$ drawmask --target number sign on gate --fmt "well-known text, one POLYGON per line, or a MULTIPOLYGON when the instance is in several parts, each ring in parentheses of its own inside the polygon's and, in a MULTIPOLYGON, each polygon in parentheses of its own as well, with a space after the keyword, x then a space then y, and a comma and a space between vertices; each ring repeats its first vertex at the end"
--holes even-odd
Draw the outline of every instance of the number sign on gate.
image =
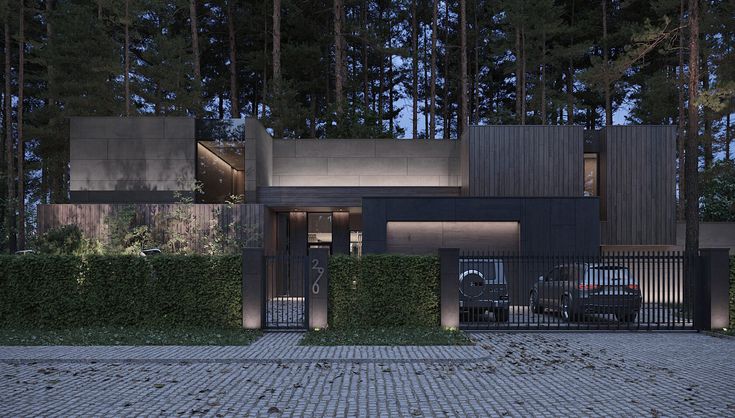
POLYGON ((327 268, 329 256, 329 249, 323 248, 317 248, 309 251, 309 279, 310 291, 308 295, 308 314, 309 328, 325 328, 327 325, 328 301, 329 273, 327 268))
POLYGON ((319 283, 322 278, 324 274, 325 268, 320 266, 318 257, 311 260, 312 267, 310 268, 316 272, 316 276, 311 287, 312 294, 318 295, 320 291, 320 287, 319 283))

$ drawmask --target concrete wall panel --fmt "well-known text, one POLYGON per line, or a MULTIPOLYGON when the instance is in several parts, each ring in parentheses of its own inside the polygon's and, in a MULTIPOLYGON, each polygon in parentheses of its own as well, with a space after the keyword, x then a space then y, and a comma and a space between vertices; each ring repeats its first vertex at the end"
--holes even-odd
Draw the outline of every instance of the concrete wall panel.
POLYGON ((459 141, 436 141, 380 139, 273 140, 273 176, 271 186, 352 186, 359 187, 402 186, 427 187, 455 187, 459 185, 459 141))
POLYGON ((276 176, 288 175, 296 177, 303 176, 325 176, 328 174, 326 158, 297 158, 274 158, 273 165, 273 175, 276 176))
POLYGON ((104 202, 114 202, 125 201, 131 203, 157 201, 164 202, 172 200, 172 191, 183 190, 195 180, 195 122, 193 118, 179 117, 140 117, 130 118, 108 117, 79 117, 70 119, 70 189, 74 198, 104 202), (114 192, 122 192, 117 199, 114 192))
POLYGON ((188 139, 195 138, 195 119, 187 117, 166 117, 164 120, 164 139, 188 139))
POLYGON ((108 140, 108 151, 107 158, 113 160, 141 159, 152 160, 191 160, 195 158, 195 154, 191 139, 186 140, 108 140))
POLYGON ((104 139, 72 139, 70 142, 70 154, 74 160, 92 160, 107 159, 108 151, 108 140, 104 139))
POLYGON ((372 157, 358 158, 336 158, 328 158, 328 171, 329 175, 379 175, 402 176, 407 175, 407 158, 402 158, 381 157, 379 158, 372 157))

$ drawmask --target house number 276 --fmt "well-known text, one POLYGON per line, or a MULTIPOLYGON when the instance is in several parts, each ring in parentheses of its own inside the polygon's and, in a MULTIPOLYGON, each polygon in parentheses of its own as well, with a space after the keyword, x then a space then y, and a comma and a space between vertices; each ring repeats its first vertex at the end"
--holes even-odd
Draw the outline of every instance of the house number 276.
POLYGON ((325 269, 319 265, 319 259, 312 259, 312 265, 311 269, 316 272, 316 278, 312 286, 312 294, 319 294, 320 290, 319 282, 322 277, 324 273, 325 269))

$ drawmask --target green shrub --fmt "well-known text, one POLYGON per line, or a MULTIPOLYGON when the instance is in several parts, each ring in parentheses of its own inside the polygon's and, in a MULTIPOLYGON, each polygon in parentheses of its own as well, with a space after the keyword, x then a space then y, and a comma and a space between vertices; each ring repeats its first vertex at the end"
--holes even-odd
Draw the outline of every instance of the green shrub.
POLYGON ((146 295, 150 309, 151 324, 171 324, 233 326, 241 326, 242 310, 241 312, 242 289, 241 256, 210 256, 193 255, 189 256, 159 256, 146 258, 150 263, 154 275, 146 295))
POLYGON ((73 225, 61 225, 50 229, 36 238, 33 243, 33 248, 37 251, 43 254, 54 255, 79 255, 96 253, 100 252, 99 243, 91 241, 84 237, 83 233, 78 226, 73 225))
POLYGON ((83 306, 80 290, 80 281, 82 277, 82 258, 75 256, 5 256, 0 256, 0 324, 24 324, 33 325, 74 324, 78 323, 83 306))
POLYGON ((342 256, 332 257, 330 261, 329 325, 337 328, 350 327, 434 326, 438 326, 440 322, 439 303, 440 305, 439 284, 440 271, 438 258, 428 256, 369 255, 361 258, 342 256))
POLYGON ((128 256, 28 256, 0 256, 0 327, 49 327, 128 325, 147 326, 241 326, 241 260, 239 256, 216 257, 175 255, 150 257, 128 256))
POLYGON ((735 257, 730 257, 730 282, 729 305, 729 310, 730 328, 735 330, 735 257))

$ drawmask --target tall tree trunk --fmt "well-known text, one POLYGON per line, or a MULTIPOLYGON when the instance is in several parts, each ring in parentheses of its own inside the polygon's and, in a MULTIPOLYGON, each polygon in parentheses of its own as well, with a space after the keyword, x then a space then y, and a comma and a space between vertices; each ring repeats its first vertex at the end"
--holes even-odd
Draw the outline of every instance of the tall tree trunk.
MULTIPOLYGON (((701 139, 703 143, 704 167, 706 169, 711 167, 714 159, 713 150, 712 114, 708 107, 704 105, 703 114, 703 135, 701 139)), ((702 68, 702 85, 703 91, 708 91, 710 87, 710 82, 709 62, 707 54, 706 37, 706 33, 705 36, 704 44, 702 48, 701 58, 702 68)), ((703 6, 706 15, 706 1, 703 6)))
POLYGON ((526 64, 527 60, 526 53, 526 38, 525 25, 521 24, 521 29, 521 95, 521 125, 525 125, 526 121, 527 105, 526 97, 527 98, 526 71, 526 64))
MULTIPOLYGON (((11 52, 11 40, 8 13, 4 17, 4 34, 5 56, 5 101, 4 99, 5 113, 6 151, 5 153, 7 166, 6 169, 7 191, 6 202, 6 214, 5 223, 8 236, 8 246, 11 252, 15 252, 16 246, 15 223, 15 178, 14 155, 14 144, 12 128, 11 105, 12 98, 11 87, 11 68, 10 61, 12 56, 11 52)), ((6 11, 8 10, 7 0, 4 3, 6 11)))
MULTIPOLYGON (((689 89, 688 112, 688 131, 686 149, 685 171, 686 181, 686 230, 685 249, 686 259, 692 261, 698 253, 699 247, 699 224, 698 159, 698 107, 697 103, 699 88, 699 10, 698 0, 689 0, 689 27, 690 31, 689 48, 689 89)), ((693 284, 694 269, 690 265, 687 271, 688 284, 693 284)))
POLYGON ((424 120, 424 131, 427 138, 429 137, 430 128, 429 119, 429 115, 428 111, 430 106, 429 103, 429 94, 426 93, 429 91, 429 80, 428 69, 429 65, 428 54, 428 43, 426 34, 426 30, 425 25, 422 31, 423 43, 422 41, 423 49, 423 68, 424 108, 423 114, 424 120))
POLYGON ((367 20, 367 0, 363 0, 361 11, 361 20, 362 56, 363 78, 363 104, 366 113, 368 112, 370 99, 370 89, 368 59, 367 49, 368 45, 367 39, 368 35, 367 20))
POLYGON ((334 26, 335 48, 335 101, 338 118, 341 116, 343 110, 343 106, 344 58, 343 24, 344 14, 344 5, 342 0, 334 0, 334 26))
POLYGON ((310 137, 312 138, 316 138, 316 134, 317 108, 316 94, 312 93, 310 99, 310 137))
POLYGON ((480 28, 478 20, 478 12, 477 8, 478 4, 478 0, 474 0, 474 34, 475 32, 474 41, 474 75, 472 95, 472 110, 470 113, 470 123, 475 124, 479 122, 479 85, 480 73, 479 56, 479 48, 480 28))
POLYGON ((274 135, 277 139, 283 136, 282 116, 280 106, 281 84, 282 80, 281 67, 281 0, 274 0, 273 5, 272 24, 273 28, 272 39, 272 64, 273 68, 272 83, 272 93, 275 99, 271 106, 271 113, 273 117, 273 125, 274 135))
POLYGON ((268 64, 267 60, 268 54, 268 32, 267 25, 268 21, 267 16, 268 16, 267 9, 267 2, 263 2, 264 7, 263 14, 263 71, 262 69, 263 77, 262 93, 261 110, 261 114, 264 118, 266 114, 266 108, 268 85, 268 64))
POLYGON ((443 115, 444 119, 443 134, 443 139, 449 139, 451 134, 451 122, 450 115, 451 107, 449 103, 449 61, 449 32, 448 28, 450 27, 449 6, 449 2, 445 2, 445 10, 446 26, 447 30, 445 34, 444 47, 445 45, 444 75, 444 102, 443 115))
POLYGON ((389 18, 388 33, 388 44, 389 48, 388 61, 388 84, 389 92, 388 90, 389 124, 389 131, 392 138, 394 135, 394 75, 393 57, 392 36, 393 20, 389 18))
POLYGON ((613 119, 611 103, 611 83, 609 77, 610 67, 608 45, 607 16, 607 0, 601 0, 602 12, 603 40, 603 60, 605 68, 604 83, 604 98, 605 104, 606 126, 611 126, 613 123, 613 119))
POLYGON ((281 19, 281 0, 273 0, 273 21, 272 23, 273 27, 272 54, 273 76, 273 82, 276 87, 281 87, 279 86, 281 79, 281 33, 280 29, 281 19))
POLYGON ((570 26, 573 30, 570 30, 570 49, 567 72, 566 85, 567 113, 567 125, 574 125, 574 70, 573 57, 571 51, 574 45, 574 36, 575 14, 575 1, 572 0, 571 5, 571 9, 570 26))
POLYGON ((192 50, 193 56, 192 56, 194 68, 195 85, 198 94, 195 103, 195 115, 198 115, 201 110, 200 108, 201 88, 202 81, 201 74, 200 57, 198 33, 197 4, 196 0, 190 0, 189 5, 190 23, 192 43, 192 50))
POLYGON ((125 11, 124 34, 124 79, 125 101, 125 113, 126 117, 130 117, 130 85, 129 81, 130 67, 130 50, 129 46, 130 42, 129 31, 130 22, 129 17, 129 0, 125 0, 125 11))
POLYGON ((732 139, 731 126, 731 115, 732 111, 731 107, 728 107, 726 118, 725 137, 725 161, 732 161, 731 150, 732 139))
POLYGON ((438 0, 433 0, 432 3, 433 10, 432 23, 431 48, 431 62, 430 99, 430 131, 428 134, 428 138, 432 139, 436 138, 436 90, 437 68, 436 60, 437 48, 437 32, 438 10, 438 0))
POLYGON ((412 137, 417 139, 418 135, 418 33, 416 0, 412 0, 412 11, 411 15, 412 33, 412 103, 412 137))
POLYGON ((546 80, 545 71, 546 61, 545 63, 546 55, 546 32, 545 27, 542 32, 542 49, 540 71, 541 97, 540 109, 541 119, 541 124, 546 126, 547 122, 547 118, 546 97, 546 80))
POLYGON ((466 29, 467 25, 466 8, 466 0, 460 0, 460 86, 460 108, 458 126, 458 138, 466 131, 468 124, 468 92, 467 69, 467 38, 466 29))
POLYGON ((227 0, 228 39, 229 47, 229 56, 230 62, 229 66, 230 76, 230 112, 232 118, 240 118, 240 108, 238 87, 237 66, 237 43, 235 25, 235 10, 233 10, 233 0, 227 0))
POLYGON ((515 30, 515 82, 515 106, 516 122, 521 124, 521 115, 522 89, 521 87, 523 78, 521 74, 522 73, 521 43, 520 27, 516 25, 515 30))
POLYGON ((680 26, 679 30, 678 69, 678 113, 677 136, 677 143, 679 183, 679 190, 677 210, 677 219, 681 220, 685 219, 685 177, 684 173, 685 169, 685 149, 686 139, 685 135, 686 121, 685 94, 686 87, 684 53, 684 40, 685 34, 684 30, 685 10, 685 0, 680 0, 680 13, 679 20, 680 26))
POLYGON ((25 22, 25 13, 24 0, 19 0, 19 30, 18 49, 19 53, 18 80, 18 98, 17 113, 18 125, 17 129, 18 135, 18 230, 18 245, 20 249, 25 249, 25 186, 24 182, 25 178, 24 165, 24 134, 23 130, 24 120, 24 74, 25 22))

